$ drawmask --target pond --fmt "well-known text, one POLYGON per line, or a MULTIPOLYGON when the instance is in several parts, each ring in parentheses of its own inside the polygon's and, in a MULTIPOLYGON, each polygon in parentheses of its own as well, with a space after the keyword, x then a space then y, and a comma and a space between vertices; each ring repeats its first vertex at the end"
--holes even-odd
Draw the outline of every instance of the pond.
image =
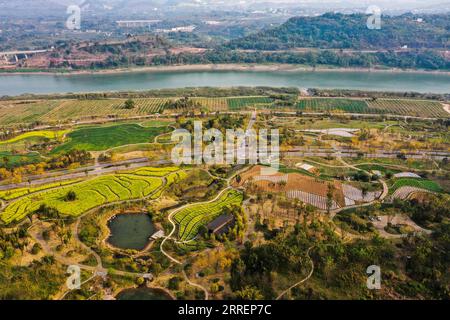
POLYGON ((163 290, 144 287, 140 287, 138 288, 126 289, 120 292, 116 297, 117 300, 172 300, 172 298, 165 292, 163 290))
POLYGON ((148 214, 144 213, 128 213, 124 214, 120 214, 114 217, 107 223, 111 233, 107 241, 115 247, 122 249, 126 249, 143 250, 149 242, 149 238, 157 231, 148 214))

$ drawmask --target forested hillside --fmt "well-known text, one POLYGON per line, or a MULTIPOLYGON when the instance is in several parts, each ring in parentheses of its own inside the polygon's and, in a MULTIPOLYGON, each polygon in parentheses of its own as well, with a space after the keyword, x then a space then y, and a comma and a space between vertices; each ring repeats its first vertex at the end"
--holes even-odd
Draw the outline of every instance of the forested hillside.
POLYGON ((295 17, 278 27, 262 31, 230 42, 227 47, 234 49, 277 50, 299 48, 346 49, 360 50, 365 49, 398 49, 405 45, 409 48, 446 48, 449 40, 450 20, 450 15, 428 15, 419 17, 411 14, 407 14, 395 17, 383 16, 380 30, 372 30, 367 28, 367 15, 359 14, 346 15, 340 14, 328 13, 318 17, 295 17))

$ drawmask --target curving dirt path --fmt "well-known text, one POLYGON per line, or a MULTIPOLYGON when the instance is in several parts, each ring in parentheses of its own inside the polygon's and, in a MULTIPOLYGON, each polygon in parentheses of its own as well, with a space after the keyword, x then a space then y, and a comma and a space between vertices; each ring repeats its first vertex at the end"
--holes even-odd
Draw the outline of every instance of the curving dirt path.
POLYGON ((279 294, 276 300, 279 300, 292 289, 305 282, 310 279, 314 272, 314 267, 315 269, 314 263, 310 256, 309 257, 310 251, 316 246, 314 245, 310 247, 309 247, 306 253, 307 256, 310 261, 311 269, 308 275, 303 279, 295 283, 291 286, 279 294))
MULTIPOLYGON (((173 215, 187 207, 200 204, 204 204, 211 203, 219 199, 222 194, 228 190, 233 188, 231 187, 227 187, 220 192, 215 198, 211 200, 206 202, 192 203, 184 205, 176 209, 169 214, 168 219, 170 223, 171 223, 173 227, 171 231, 163 240, 160 245, 160 251, 170 260, 176 264, 183 265, 183 263, 170 255, 165 251, 163 247, 166 241, 172 238, 176 230, 176 225, 172 218, 173 218, 173 215)), ((209 300, 209 294, 207 289, 201 285, 193 282, 188 278, 184 270, 183 269, 183 274, 186 280, 189 284, 193 286, 201 289, 205 294, 205 300, 209 300)))

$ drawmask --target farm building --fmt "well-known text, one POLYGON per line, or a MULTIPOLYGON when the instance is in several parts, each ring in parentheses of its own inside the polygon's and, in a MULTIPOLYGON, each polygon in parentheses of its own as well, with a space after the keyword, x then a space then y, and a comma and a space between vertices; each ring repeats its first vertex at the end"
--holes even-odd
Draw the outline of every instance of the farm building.
POLYGON ((232 227, 233 227, 235 220, 234 216, 230 214, 223 214, 218 217, 209 223, 207 226, 209 232, 215 234, 221 234, 225 233, 232 227))

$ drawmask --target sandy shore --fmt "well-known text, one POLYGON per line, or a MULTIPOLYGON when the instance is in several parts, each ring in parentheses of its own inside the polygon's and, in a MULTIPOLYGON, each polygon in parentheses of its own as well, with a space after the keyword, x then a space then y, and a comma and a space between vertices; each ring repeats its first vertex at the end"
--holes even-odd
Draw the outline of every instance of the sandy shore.
POLYGON ((102 74, 115 74, 126 73, 149 72, 174 72, 211 71, 243 71, 266 72, 371 72, 394 73, 436 74, 450 75, 450 72, 444 71, 407 70, 398 69, 396 68, 386 69, 352 68, 342 68, 312 67, 300 65, 280 64, 206 64, 202 65, 182 65, 141 67, 98 70, 93 71, 89 70, 83 70, 71 71, 63 70, 59 72, 0 72, 0 75, 65 75, 102 74))

